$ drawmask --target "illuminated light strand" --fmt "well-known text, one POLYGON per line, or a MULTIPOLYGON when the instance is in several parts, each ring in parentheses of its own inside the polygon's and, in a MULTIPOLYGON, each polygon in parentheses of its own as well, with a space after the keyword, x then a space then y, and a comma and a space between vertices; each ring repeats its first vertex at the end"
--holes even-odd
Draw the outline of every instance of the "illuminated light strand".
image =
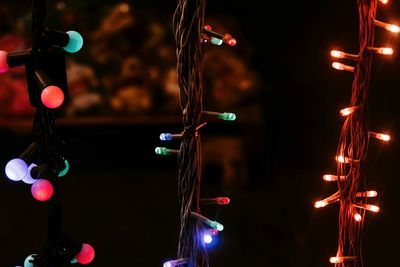
POLYGON ((200 199, 200 201, 208 203, 211 203, 219 205, 228 205, 230 202, 230 198, 226 197, 217 197, 215 198, 204 198, 200 199))
POLYGON ((346 53, 338 50, 331 50, 330 53, 331 57, 336 58, 338 58, 349 59, 357 61, 359 58, 359 56, 355 54, 346 53))
POLYGON ((369 131, 369 136, 385 142, 387 142, 391 140, 391 136, 387 134, 373 132, 369 131))
POLYGON ((341 263, 351 261, 357 261, 357 257, 355 256, 338 256, 334 257, 330 257, 329 262, 334 264, 338 263, 341 263))
POLYGON ((361 160, 353 159, 340 155, 341 156, 337 156, 336 155, 335 160, 341 163, 349 164, 351 163, 355 164, 359 164, 361 160))
POLYGON ((360 109, 360 107, 358 106, 351 106, 353 107, 349 107, 342 109, 339 111, 340 115, 344 117, 349 115, 360 109))
POLYGON ((200 220, 204 223, 208 225, 212 228, 216 230, 221 231, 224 229, 224 226, 218 222, 217 221, 213 221, 202 215, 196 212, 191 212, 191 216, 192 216, 200 220))
POLYGON ((333 68, 338 70, 345 71, 354 72, 354 69, 356 69, 352 66, 346 65, 342 63, 338 62, 333 62, 332 65, 333 68))
POLYGON ((370 211, 376 213, 380 211, 380 208, 378 206, 365 203, 353 203, 353 206, 358 208, 370 211))
POLYGON ((361 192, 357 192, 356 194, 356 197, 376 197, 378 196, 378 192, 373 190, 369 191, 361 192))
POLYGON ((392 48, 388 47, 367 47, 366 49, 371 52, 383 55, 392 55, 394 51, 393 50, 392 48))
POLYGON ((165 133, 161 133, 159 137, 160 140, 163 141, 170 141, 176 139, 181 139, 183 135, 184 134, 177 134, 165 133))
MULTIPOLYGON (((339 176, 330 174, 327 174, 323 175, 323 180, 326 181, 330 182, 333 181, 338 181, 338 177, 339 176)), ((340 176, 340 180, 344 180, 348 177, 346 176, 340 176)))
POLYGON ((210 42, 216 45, 221 45, 224 43, 230 46, 234 46, 237 44, 237 40, 234 38, 233 38, 231 34, 227 33, 223 34, 213 31, 212 32, 212 27, 209 25, 205 25, 202 30, 203 35, 202 39, 207 41, 210 40, 210 42))
POLYGON ((354 216, 353 216, 356 222, 361 222, 362 221, 362 217, 359 213, 355 213, 354 216))
POLYGON ((182 259, 170 260, 166 262, 164 262, 163 267, 174 267, 179 265, 183 265, 189 263, 189 259, 187 258, 180 258, 182 259))
POLYGON ((165 147, 156 147, 155 149, 155 153, 159 155, 169 155, 178 154, 179 152, 179 150, 171 149, 169 149, 165 147))
POLYGON ((314 205, 316 209, 317 208, 321 208, 338 201, 340 200, 340 195, 338 190, 337 192, 326 198, 322 200, 316 201, 314 205))
POLYGON ((383 28, 391 32, 395 33, 399 33, 400 31, 400 27, 396 25, 388 23, 387 23, 374 19, 374 25, 375 25, 379 27, 383 28))
POLYGON ((203 111, 202 114, 208 115, 215 116, 219 119, 227 121, 233 121, 237 118, 235 113, 225 112, 219 112, 207 111, 203 111))

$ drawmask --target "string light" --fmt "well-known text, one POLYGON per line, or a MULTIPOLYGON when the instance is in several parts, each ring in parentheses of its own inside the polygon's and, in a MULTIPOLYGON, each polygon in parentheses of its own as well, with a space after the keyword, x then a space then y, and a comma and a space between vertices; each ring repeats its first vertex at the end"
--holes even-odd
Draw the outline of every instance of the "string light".
POLYGON ((332 257, 329 259, 330 263, 336 264, 337 263, 342 263, 348 261, 356 261, 357 259, 357 257, 355 256, 335 256, 337 257, 332 257))
MULTIPOLYGON (((358 60, 359 56, 354 54, 351 54, 336 50, 331 50, 330 53, 331 56, 335 58, 341 58, 354 60, 358 60)), ((336 66, 337 64, 334 65, 336 66)), ((335 68, 337 67, 333 67, 335 68)))
POLYGON ((378 206, 365 203, 355 203, 352 205, 358 208, 363 209, 376 213, 380 211, 380 208, 378 206))
POLYGON ((204 223, 208 225, 212 228, 219 231, 223 231, 224 228, 223 225, 216 221, 213 221, 204 216, 199 214, 200 213, 192 212, 191 211, 191 215, 194 217, 195 217, 200 220, 204 223))
POLYGON ((396 25, 387 23, 374 19, 374 24, 379 27, 383 28, 391 32, 395 33, 399 33, 400 31, 400 27, 396 25))
POLYGON ((360 106, 354 106, 352 107, 348 107, 340 110, 340 112, 339 112, 341 116, 347 116, 353 113, 360 108, 358 107, 360 106))
POLYGON ((390 135, 386 134, 373 132, 369 131, 369 136, 380 140, 386 142, 390 141, 391 139, 390 135))
POLYGON ((387 4, 389 1, 390 0, 378 0, 383 4, 387 4))
POLYGON ((340 196, 339 191, 322 200, 318 201, 315 202, 315 208, 321 208, 326 206, 332 203, 336 202, 340 200, 340 196))
POLYGON ((355 221, 359 222, 362 221, 362 217, 359 213, 355 213, 357 214, 354 214, 354 217, 355 221))
POLYGON ((65 176, 68 172, 70 167, 69 163, 67 159, 65 159, 64 162, 64 169, 59 172, 58 177, 62 177, 65 176))
POLYGON ((52 84, 47 75, 44 71, 40 70, 35 70, 34 73, 34 77, 39 87, 42 91, 41 92, 41 100, 43 104, 44 105, 48 108, 52 109, 57 108, 63 103, 64 99, 64 94, 62 90, 57 86, 53 85, 52 84))
POLYGON ((5 169, 5 173, 8 178, 13 181, 19 181, 23 179, 27 174, 28 170, 28 167, 25 161, 19 158, 17 158, 9 161, 6 165, 5 169))
POLYGON ((24 267, 34 267, 33 261, 34 261, 36 256, 38 255, 36 254, 32 254, 30 255, 25 259, 24 263, 24 267))
POLYGON ((354 159, 353 159, 340 155, 341 156, 337 156, 335 157, 336 161, 339 161, 337 162, 348 164, 353 163, 357 164, 361 161, 354 159))
POLYGON ((368 50, 371 52, 378 53, 376 54, 388 55, 392 55, 393 53, 393 49, 389 47, 367 47, 367 51, 368 50))
POLYGON ((93 247, 90 244, 84 243, 83 242, 81 250, 79 252, 75 257, 76 260, 81 264, 86 264, 91 263, 95 256, 95 251, 93 247))
POLYGON ((167 155, 178 154, 179 152, 179 150, 170 149, 163 147, 156 147, 155 149, 155 153, 159 155, 167 155))
POLYGON ((173 267, 186 264, 189 263, 189 259, 185 258, 181 258, 181 259, 172 260, 165 262, 164 261, 163 267, 173 267))
POLYGON ((228 205, 230 203, 230 199, 227 197, 218 197, 216 198, 204 198, 200 199, 200 201, 209 203, 213 203, 219 205, 228 205))
POLYGON ((22 180, 24 183, 28 184, 32 184, 37 180, 35 179, 31 176, 31 170, 34 168, 39 167, 35 164, 33 163, 31 164, 30 164, 27 170, 27 174, 26 175, 22 180))
POLYGON ((333 68, 339 70, 349 71, 350 72, 354 72, 354 67, 350 66, 337 62, 333 62, 332 65, 333 68))
MULTIPOLYGON (((323 180, 326 181, 338 181, 338 176, 336 175, 326 174, 324 175, 323 176, 323 180)), ((347 176, 340 176, 340 180, 343 180, 347 178, 347 176)))
POLYGON ((371 190, 372 191, 358 192, 356 193, 356 197, 374 197, 378 196, 378 195, 377 191, 371 190))
POLYGON ((159 137, 161 141, 170 141, 176 139, 181 139, 183 135, 184 134, 177 134, 165 133, 161 133, 159 137))
POLYGON ((226 112, 220 113, 222 112, 205 111, 203 111, 202 114, 208 115, 215 116, 219 119, 227 121, 233 121, 237 118, 235 113, 226 112))
POLYGON ((52 197, 54 190, 52 185, 51 182, 46 179, 38 179, 32 184, 31 191, 32 195, 36 200, 41 201, 46 201, 50 199, 52 197))

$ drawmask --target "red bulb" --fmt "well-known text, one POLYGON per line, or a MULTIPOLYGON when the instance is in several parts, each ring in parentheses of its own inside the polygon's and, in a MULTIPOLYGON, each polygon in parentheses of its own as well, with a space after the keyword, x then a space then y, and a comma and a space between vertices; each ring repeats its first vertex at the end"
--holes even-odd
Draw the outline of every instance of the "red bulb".
POLYGON ((62 90, 59 87, 51 85, 44 88, 41 94, 41 100, 44 105, 48 108, 55 109, 53 108, 58 108, 63 103, 64 99, 64 94, 62 90))
POLYGON ((217 204, 222 205, 228 205, 230 203, 230 199, 227 197, 218 197, 217 200, 217 204))
POLYGON ((209 25, 205 25, 204 28, 206 30, 211 31, 212 29, 213 28, 209 25))
POLYGON ((33 184, 31 188, 31 192, 34 198, 39 201, 46 201, 46 200, 50 199, 53 193, 53 187, 51 183, 51 182, 45 179, 37 179, 33 184))
POLYGON ((94 258, 95 254, 94 248, 91 245, 84 243, 80 251, 75 257, 77 261, 81 264, 87 264, 91 262, 94 258))
POLYGON ((7 62, 7 52, 0 50, 0 73, 4 73, 8 71, 9 70, 9 66, 7 62))
POLYGON ((235 46, 237 42, 235 38, 230 38, 227 43, 229 44, 227 45, 234 46, 235 46))

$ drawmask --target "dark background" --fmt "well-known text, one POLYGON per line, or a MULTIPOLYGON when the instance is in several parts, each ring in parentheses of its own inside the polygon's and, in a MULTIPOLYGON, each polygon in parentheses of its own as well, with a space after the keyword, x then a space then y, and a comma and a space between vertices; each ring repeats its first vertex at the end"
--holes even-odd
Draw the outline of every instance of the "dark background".
MULTIPOLYGON (((207 16, 224 19, 227 15, 237 26, 231 33, 238 32, 238 49, 260 77, 262 90, 258 91, 257 99, 261 101, 262 119, 254 121, 238 119, 237 123, 210 124, 203 132, 203 145, 207 145, 208 140, 241 140, 241 164, 246 170, 244 182, 223 184, 223 167, 213 161, 205 167, 202 194, 206 196, 225 195, 231 197, 231 205, 218 209, 206 208, 203 212, 224 224, 225 229, 218 237, 217 244, 208 250, 211 266, 297 266, 312 267, 329 265, 328 258, 336 254, 338 204, 319 210, 313 208, 314 201, 335 192, 337 186, 322 182, 322 174, 335 172, 334 159, 339 133, 343 119, 338 116, 338 111, 349 103, 352 74, 331 69, 329 51, 334 48, 357 53, 358 23, 356 1, 341 0, 284 2, 276 1, 262 3, 252 0, 243 2, 219 0, 207 2, 207 16)), ((71 172, 60 181, 64 213, 64 233, 75 239, 92 244, 96 250, 96 257, 91 266, 131 266, 135 265, 160 266, 165 259, 174 258, 178 239, 177 166, 175 157, 161 157, 153 154, 154 147, 160 144, 157 137, 162 131, 180 132, 180 118, 163 120, 163 114, 155 114, 125 121, 60 124, 59 133, 67 142, 71 172)), ((374 202, 382 208, 379 214, 367 213, 363 238, 365 266, 396 266, 396 257, 399 247, 398 215, 399 171, 397 161, 400 150, 397 134, 399 130, 399 57, 400 43, 387 32, 377 28, 376 46, 392 45, 396 54, 389 58, 375 56, 370 89, 370 128, 374 131, 389 131, 393 137, 389 145, 371 139, 368 158, 367 183, 370 188, 378 191, 379 196, 374 202)), ((0 266, 14 266, 22 263, 27 255, 39 251, 45 239, 47 214, 46 205, 31 198, 28 186, 2 178, 0 182, 0 248, 0 266)), ((1 129, 0 152, 1 166, 20 153, 31 141, 31 125, 17 121, 4 124, 1 129)), ((175 1, 136 1, 132 3, 136 10, 145 10, 171 18, 175 5, 175 1)), ((399 4, 394 1, 386 7, 379 7, 378 18, 383 21, 400 21, 399 4)), ((79 12, 101 10, 103 2, 88 1, 80 6, 79 12)), ((5 0, 5 5, 28 8, 29 2, 16 4, 5 0)), ((229 150, 221 144, 220 151, 229 150)))

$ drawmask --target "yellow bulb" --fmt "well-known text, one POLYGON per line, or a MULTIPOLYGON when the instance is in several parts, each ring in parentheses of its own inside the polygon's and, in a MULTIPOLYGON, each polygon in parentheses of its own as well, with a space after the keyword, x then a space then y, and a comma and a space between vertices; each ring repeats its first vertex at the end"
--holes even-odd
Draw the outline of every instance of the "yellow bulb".
POLYGON ((331 51, 330 53, 332 57, 338 58, 342 58, 344 57, 344 53, 340 51, 336 50, 331 50, 331 51))

